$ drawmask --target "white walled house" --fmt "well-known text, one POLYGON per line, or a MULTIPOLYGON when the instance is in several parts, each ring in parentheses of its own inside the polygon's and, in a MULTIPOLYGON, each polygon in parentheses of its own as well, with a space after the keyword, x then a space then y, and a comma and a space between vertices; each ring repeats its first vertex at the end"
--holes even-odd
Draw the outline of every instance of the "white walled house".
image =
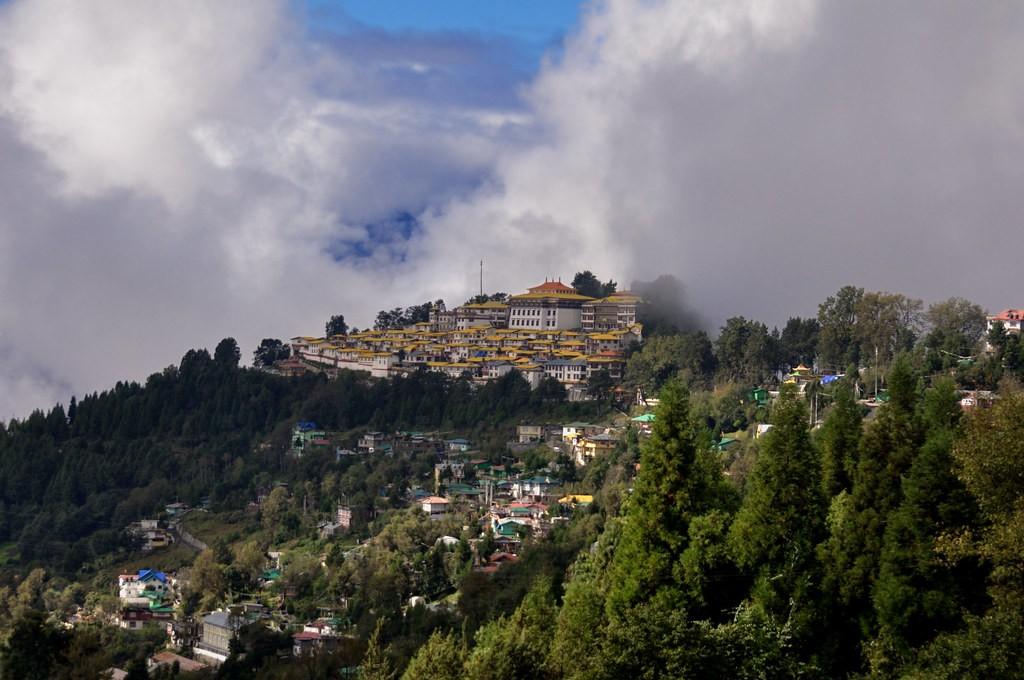
POLYGON ((582 306, 593 299, 578 294, 575 289, 558 281, 545 281, 544 283, 529 289, 527 293, 510 297, 508 325, 510 329, 539 330, 578 330, 581 326, 582 306))
POLYGON ((442 519, 447 513, 450 505, 449 501, 443 498, 435 496, 430 496, 421 500, 421 509, 432 519, 442 519))

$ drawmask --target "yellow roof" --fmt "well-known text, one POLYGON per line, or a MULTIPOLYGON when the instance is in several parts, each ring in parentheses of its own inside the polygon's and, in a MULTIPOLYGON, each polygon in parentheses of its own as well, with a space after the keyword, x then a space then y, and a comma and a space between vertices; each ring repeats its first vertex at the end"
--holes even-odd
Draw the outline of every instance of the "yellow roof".
POLYGON ((484 303, 478 303, 463 305, 464 308, 477 309, 506 309, 510 306, 506 303, 495 301, 489 301, 484 303))

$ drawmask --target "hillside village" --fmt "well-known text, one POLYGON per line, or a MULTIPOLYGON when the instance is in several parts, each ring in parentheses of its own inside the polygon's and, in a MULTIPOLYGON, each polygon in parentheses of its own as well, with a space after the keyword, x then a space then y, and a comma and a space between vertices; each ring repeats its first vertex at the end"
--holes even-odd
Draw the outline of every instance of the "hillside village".
POLYGON ((278 363, 277 369, 290 375, 307 369, 331 372, 343 369, 366 371, 375 378, 403 375, 420 367, 456 378, 465 376, 476 382, 490 381, 516 370, 535 389, 545 376, 557 380, 567 389, 571 401, 587 397, 587 380, 604 370, 615 384, 623 379, 627 350, 642 341, 642 325, 637 320, 637 307, 642 299, 626 290, 599 299, 580 295, 575 288, 557 281, 546 281, 504 300, 469 303, 448 311, 442 303, 433 305, 428 320, 399 329, 378 330, 328 337, 295 337, 291 339, 292 359, 278 363))
MULTIPOLYGON (((277 635, 280 663, 300 663, 328 652, 352 674, 365 650, 366 620, 374 616, 365 601, 375 571, 387 564, 405 579, 393 588, 402 620, 452 621, 488 604, 494 590, 509 587, 503 576, 586 527, 613 516, 640 471, 639 453, 658 422, 659 399, 623 378, 629 355, 646 347, 636 310, 642 299, 627 291, 595 299, 557 281, 547 281, 507 300, 469 303, 450 311, 434 304, 428 320, 403 327, 291 340, 292 356, 254 373, 300 390, 306 385, 339 390, 409 380, 423 371, 444 375, 443 384, 472 384, 471 394, 503 389, 516 372, 536 391, 544 381, 556 380, 566 390, 556 403, 538 402, 540 416, 522 417, 477 441, 469 428, 450 430, 372 429, 367 418, 355 427, 322 426, 301 411, 287 419, 288 432, 258 440, 251 452, 275 463, 242 503, 205 498, 167 502, 123 528, 132 545, 123 569, 102 571, 90 602, 68 607, 61 620, 69 627, 103 624, 150 637, 154 649, 145 662, 148 673, 194 673, 210 678, 262 629, 277 635), (336 477, 354 469, 365 479, 377 472, 368 494, 348 494, 336 477), (606 371, 618 398, 599 401, 591 391, 594 376, 606 371), (593 414, 587 419, 554 416, 563 408, 593 414)), ((813 362, 778 366, 769 380, 710 391, 701 412, 710 423, 706 445, 723 477, 738 488, 747 483, 761 440, 774 426, 767 416, 786 390, 798 396, 806 409, 805 427, 818 430, 827 404, 834 404, 845 374, 823 369, 813 362)), ((984 318, 985 342, 976 337, 977 355, 954 357, 946 371, 969 371, 975 362, 996 361, 1019 342, 1021 311, 1010 309, 984 318)), ((866 424, 889 399, 887 385, 854 380, 847 385, 866 424)), ((992 408, 999 394, 964 383, 956 392, 961 412, 992 408)), ((111 677, 126 677, 127 669, 110 668, 111 677)))
MULTIPOLYGON (((563 466, 554 460, 542 467, 528 466, 519 455, 542 447, 580 467, 614 450, 629 426, 643 438, 648 434, 655 415, 649 413, 606 426, 573 421, 562 425, 522 424, 511 433, 503 463, 491 462, 467 438, 444 438, 435 433, 365 432, 353 448, 342 448, 340 434, 324 430, 311 421, 299 421, 293 428, 289 455, 296 458, 328 452, 339 460, 361 457, 415 458, 425 456, 435 461, 428 483, 404 489, 407 507, 446 528, 469 521, 474 528, 468 536, 440 535, 435 542, 445 549, 456 550, 461 544, 470 551, 473 572, 488 576, 517 561, 525 543, 544 539, 557 525, 568 522, 576 510, 586 511, 594 499, 591 494, 571 493, 560 475, 563 466)), ((189 577, 148 568, 116 576, 119 603, 110 622, 129 631, 155 626, 166 629, 168 649, 150 657, 150 670, 177 662, 183 670, 199 670, 224 663, 230 654, 231 643, 243 626, 257 622, 291 634, 293 657, 336 648, 354 634, 343 603, 334 602, 330 616, 300 621, 287 613, 288 549, 271 549, 263 554, 263 570, 257 580, 259 592, 207 613, 181 615, 184 594, 189 588, 189 577)), ((139 536, 142 551, 155 551, 182 540, 197 550, 209 548, 181 526, 183 516, 208 511, 177 502, 167 506, 159 519, 145 519, 128 528, 139 536)), ((330 541, 362 533, 374 512, 340 502, 331 516, 317 522, 316 531, 321 540, 330 541)), ((260 491, 248 509, 257 516, 272 495, 289 496, 288 484, 279 483, 260 491)), ((414 594, 406 606, 450 607, 414 594)), ((358 551, 361 545, 349 543, 351 551, 358 551)))

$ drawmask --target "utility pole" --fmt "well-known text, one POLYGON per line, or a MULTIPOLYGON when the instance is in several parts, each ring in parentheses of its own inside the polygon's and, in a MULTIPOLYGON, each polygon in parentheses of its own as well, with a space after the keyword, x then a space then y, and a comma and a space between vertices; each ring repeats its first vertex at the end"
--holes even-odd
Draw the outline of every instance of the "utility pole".
POLYGON ((480 265, 480 294, 481 298, 484 294, 483 281, 483 261, 481 258, 480 265))
POLYGON ((874 395, 876 402, 878 395, 878 348, 875 344, 874 351, 875 356, 874 365, 874 379, 875 383, 874 390, 874 395))

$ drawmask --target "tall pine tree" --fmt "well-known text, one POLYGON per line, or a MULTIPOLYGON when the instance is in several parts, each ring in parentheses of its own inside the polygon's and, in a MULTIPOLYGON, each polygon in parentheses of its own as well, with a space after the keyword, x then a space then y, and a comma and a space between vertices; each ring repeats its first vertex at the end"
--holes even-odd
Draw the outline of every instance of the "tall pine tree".
POLYGON ((856 402, 852 385, 842 381, 836 388, 834 394, 834 403, 827 416, 817 439, 821 452, 822 488, 827 498, 832 498, 841 492, 850 490, 857 461, 857 454, 862 428, 861 408, 856 402))
POLYGON ((765 436, 742 505, 730 530, 729 543, 737 562, 756 578, 752 600, 767 613, 781 621, 789 621, 798 632, 808 628, 817 571, 815 548, 824 535, 824 501, 821 491, 819 460, 811 441, 807 423, 807 411, 802 397, 791 390, 785 390, 773 408, 773 428, 765 436))
POLYGON ((689 412, 688 393, 678 380, 672 380, 662 388, 657 416, 651 437, 642 446, 639 474, 629 503, 622 535, 611 566, 608 606, 610 615, 618 616, 630 607, 658 596, 667 598, 677 604, 682 605, 681 571, 674 566, 686 546, 690 521, 721 503, 726 494, 719 464, 701 443, 689 412))
MULTIPOLYGON (((886 527, 891 514, 899 507, 903 496, 901 481, 910 468, 921 443, 922 430, 916 408, 916 377, 907 358, 898 357, 889 375, 890 402, 880 408, 875 419, 862 435, 851 494, 842 493, 834 499, 829 518, 829 537, 820 549, 824 570, 824 587, 832 611, 844 621, 855 620, 864 639, 876 633, 871 591, 878 575, 886 527)), ((856 663, 859 655, 852 652, 855 646, 848 638, 843 644, 849 655, 846 660, 856 663)))

